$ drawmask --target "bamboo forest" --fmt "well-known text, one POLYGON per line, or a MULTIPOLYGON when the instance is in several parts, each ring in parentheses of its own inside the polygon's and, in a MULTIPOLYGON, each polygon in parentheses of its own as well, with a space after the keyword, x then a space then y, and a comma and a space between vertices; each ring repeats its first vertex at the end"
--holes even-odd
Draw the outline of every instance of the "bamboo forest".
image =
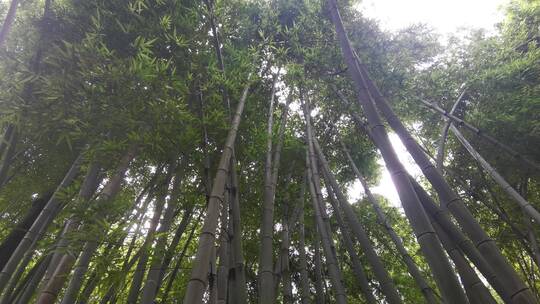
POLYGON ((358 0, 0 0, 0 304, 78 304, 89 303, 168 304, 327 303, 540 304, 540 0, 504 0, 492 30, 470 27, 447 35, 420 21, 391 31, 381 21, 367 15, 358 0))

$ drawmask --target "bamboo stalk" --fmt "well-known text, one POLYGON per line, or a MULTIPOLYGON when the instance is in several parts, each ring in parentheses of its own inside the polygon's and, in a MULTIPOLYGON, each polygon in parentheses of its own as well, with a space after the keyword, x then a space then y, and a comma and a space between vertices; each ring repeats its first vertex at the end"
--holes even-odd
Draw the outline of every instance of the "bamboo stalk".
POLYGON ((540 213, 511 186, 484 158, 478 153, 461 133, 453 124, 450 127, 451 132, 456 136, 463 146, 469 153, 488 173, 502 188, 530 217, 534 219, 537 224, 540 224, 540 213))
POLYGON ((211 251, 214 246, 219 210, 223 200, 223 193, 225 184, 230 166, 230 161, 232 154, 233 148, 245 103, 250 86, 249 79, 247 84, 244 89, 242 96, 237 106, 236 112, 232 121, 231 125, 219 163, 218 169, 213 184, 210 198, 208 205, 207 212, 199 239, 199 243, 195 259, 193 265, 191 277, 188 283, 184 299, 184 303, 202 303, 203 296, 207 283, 207 275, 210 267, 211 251))
MULTIPOLYGON (((445 150, 446 141, 451 123, 451 120, 446 120, 441 130, 441 134, 439 140, 436 156, 436 165, 438 169, 442 172, 444 166, 445 150)), ((466 88, 464 88, 452 107, 449 114, 453 114, 464 97, 466 92, 466 88)))
POLYGON ((17 267, 27 252, 32 251, 34 245, 42 235, 57 213, 61 205, 61 201, 59 199, 59 195, 64 189, 70 185, 78 174, 83 159, 82 152, 73 163, 62 181, 58 186, 55 192, 43 209, 23 238, 0 273, 0 292, 3 291, 17 267))
POLYGON ((409 272, 420 289, 427 303, 440 303, 434 292, 425 279, 405 247, 401 239, 397 234, 388 221, 377 200, 372 193, 369 188, 366 181, 360 172, 350 154, 344 143, 339 139, 340 143, 345 154, 353 171, 356 175, 357 178, 361 183, 368 200, 372 205, 379 221, 388 233, 398 252, 401 256, 409 272))
POLYGON ((331 186, 328 186, 330 177, 327 176, 326 171, 323 170, 323 175, 327 185, 328 196, 334 210, 333 214, 337 221, 345 247, 348 253, 352 263, 353 272, 354 272, 357 280, 363 293, 367 303, 373 304, 378 303, 373 294, 366 275, 362 267, 360 259, 355 250, 353 241, 349 235, 349 230, 342 217, 340 209, 342 209, 331 186))
MULTIPOLYGON (((275 188, 272 159, 272 142, 274 105, 276 86, 278 75, 274 75, 269 108, 268 113, 266 153, 264 172, 264 191, 262 207, 262 214, 260 234, 261 241, 260 242, 259 281, 260 286, 259 299, 259 304, 272 304, 274 297, 273 249, 274 206, 275 196, 275 188)), ((279 164, 279 163, 273 165, 277 168, 279 164)), ((276 151, 276 157, 280 151, 276 151)))
POLYGON ((325 255, 330 278, 334 292, 335 299, 337 303, 347 303, 347 299, 343 283, 342 274, 337 262, 337 259, 333 242, 331 229, 323 198, 321 191, 320 179, 317 166, 317 160, 314 149, 312 128, 310 115, 311 111, 307 100, 303 101, 303 109, 306 126, 306 136, 308 149, 307 151, 306 160, 308 171, 308 182, 318 229, 321 236, 321 241, 325 255))
POLYGON ((429 102, 422 99, 418 100, 429 108, 452 121, 456 125, 460 127, 464 127, 472 132, 476 135, 494 145, 500 148, 505 152, 516 159, 525 163, 528 167, 532 167, 540 171, 540 165, 524 156, 519 153, 507 145, 497 140, 483 131, 477 128, 471 124, 457 117, 451 113, 446 112, 445 110, 434 104, 429 102))
MULTIPOLYGON (((473 216, 460 198, 452 189, 441 174, 429 160, 422 149, 393 111, 387 101, 377 87, 369 77, 366 70, 362 67, 358 65, 358 70, 362 79, 365 80, 365 87, 371 98, 385 117, 389 124, 399 137, 409 152, 437 193, 441 202, 454 216, 488 262, 493 265, 498 277, 503 281, 503 284, 513 291, 510 294, 513 299, 518 302, 529 303, 535 303, 534 297, 531 292, 502 254, 496 244, 486 233, 473 216)), ((437 281, 440 282, 441 276, 435 275, 437 281)), ((353 56, 353 59, 359 60, 353 56)))
POLYGON ((0 30, 0 47, 2 47, 11 29, 13 22, 14 21, 16 16, 16 12, 19 2, 19 0, 11 0, 11 1, 7 14, 5 18, 2 26, 0 30))
POLYGON ((328 188, 331 188, 333 193, 336 195, 339 205, 344 212, 346 219, 352 229, 357 240, 360 244, 367 258, 378 281, 384 295, 389 303, 401 303, 402 301, 400 296, 390 276, 384 267, 382 262, 375 251, 368 236, 357 217, 357 215, 339 187, 335 178, 331 172, 327 161, 316 139, 313 137, 313 143, 321 164, 324 173, 328 180, 328 188))

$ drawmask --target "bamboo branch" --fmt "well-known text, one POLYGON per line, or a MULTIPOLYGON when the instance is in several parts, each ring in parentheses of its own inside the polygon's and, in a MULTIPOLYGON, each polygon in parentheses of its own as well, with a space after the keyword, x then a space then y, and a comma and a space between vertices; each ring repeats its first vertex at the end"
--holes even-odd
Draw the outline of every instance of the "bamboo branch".
POLYGON ((436 112, 444 116, 450 120, 459 127, 463 127, 469 130, 479 137, 500 148, 505 152, 516 159, 525 163, 528 167, 532 167, 539 171, 540 171, 540 165, 524 156, 520 154, 506 144, 500 142, 491 136, 467 122, 442 109, 438 106, 425 100, 419 99, 426 106, 436 112))

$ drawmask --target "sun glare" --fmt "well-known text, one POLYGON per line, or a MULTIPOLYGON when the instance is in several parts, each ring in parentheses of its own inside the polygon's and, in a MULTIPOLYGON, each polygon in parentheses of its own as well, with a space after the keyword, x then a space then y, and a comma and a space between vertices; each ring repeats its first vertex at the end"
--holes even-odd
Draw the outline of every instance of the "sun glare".
POLYGON ((476 28, 483 28, 489 31, 493 30, 496 23, 501 21, 503 14, 501 7, 509 1, 507 0, 455 0, 451 1, 445 0, 364 0, 356 7, 366 16, 380 21, 380 25, 387 30, 394 31, 408 26, 415 23, 425 23, 432 27, 438 32, 442 34, 448 34, 457 32, 461 28, 469 29, 476 28))
MULTIPOLYGON (((364 0, 356 8, 366 16, 379 21, 382 28, 389 31, 396 31, 416 23, 424 23, 430 26, 437 32, 445 36, 457 33, 461 30, 484 29, 489 32, 493 31, 497 23, 502 21, 503 15, 502 8, 509 0, 456 0, 452 1, 444 0, 364 0)), ((382 174, 379 184, 372 188, 372 192, 385 196, 395 207, 401 207, 400 199, 381 157, 378 161, 381 167, 382 174)), ((411 175, 417 177, 421 172, 395 133, 389 133, 390 140, 400 160, 411 175)), ((348 190, 349 197, 355 201, 364 196, 360 182, 355 182, 348 190)))

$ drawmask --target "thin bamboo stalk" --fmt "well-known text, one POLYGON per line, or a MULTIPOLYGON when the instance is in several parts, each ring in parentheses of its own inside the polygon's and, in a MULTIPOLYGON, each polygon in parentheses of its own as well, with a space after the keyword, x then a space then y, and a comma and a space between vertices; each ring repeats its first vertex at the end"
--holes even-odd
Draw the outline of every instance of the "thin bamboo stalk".
POLYGON ((219 259, 219 263, 217 266, 217 276, 216 280, 217 286, 217 304, 226 304, 228 297, 228 286, 230 262, 229 256, 231 252, 230 250, 229 219, 230 193, 230 178, 227 182, 220 219, 220 235, 218 255, 219 259))
POLYGON ((358 67, 361 72, 363 78, 366 82, 366 88, 374 97, 373 99, 379 109, 383 114, 390 125, 400 138, 409 152, 437 193, 441 202, 454 216, 488 262, 493 265, 493 269, 496 271, 499 278, 508 289, 512 290, 510 297, 519 303, 535 303, 534 297, 523 281, 504 257, 495 243, 486 233, 473 216, 460 198, 452 189, 441 174, 429 160, 420 146, 408 131, 396 115, 382 94, 368 76, 364 68, 358 67))
POLYGON ((346 156, 353 171, 360 182, 369 201, 372 205, 376 213, 378 220, 388 233, 398 252, 406 265, 409 272, 420 289, 427 303, 440 303, 434 292, 425 279, 405 247, 401 239, 392 227, 388 221, 377 200, 371 192, 367 183, 357 167, 348 150, 344 143, 339 139, 342 149, 346 156))
POLYGON ((472 243, 453 222, 447 211, 437 206, 426 191, 411 177, 410 178, 416 192, 426 211, 444 230, 450 237, 453 242, 458 245, 460 249, 464 252, 471 261, 488 281, 490 284, 505 301, 509 303, 508 288, 509 287, 502 284, 502 280, 499 279, 493 268, 481 254, 477 248, 472 243))
POLYGON ((231 270, 233 272, 234 280, 234 291, 230 294, 234 296, 234 303, 243 304, 247 304, 247 289, 245 271, 245 264, 242 246, 242 229, 240 221, 240 207, 238 185, 238 178, 236 170, 236 163, 231 160, 231 170, 230 174, 231 186, 231 206, 232 228, 233 232, 231 241, 233 262, 233 266, 231 270))
MULTIPOLYGON (((70 304, 74 303, 82 285, 84 274, 87 272, 90 261, 95 251, 99 247, 100 243, 98 239, 97 239, 87 241, 84 245, 81 253, 80 253, 71 278, 63 295, 62 304, 70 304)), ((104 187, 97 200, 96 203, 101 205, 111 201, 116 196, 120 190, 127 170, 136 153, 136 146, 132 145, 127 151, 125 155, 121 158, 113 176, 104 187)), ((63 256, 63 263, 71 263, 74 256, 70 255, 63 256)), ((83 226, 82 231, 86 230, 87 228, 83 226)), ((67 275, 63 277, 67 280, 67 275)))
POLYGON ((440 225, 433 219, 431 220, 436 232, 440 239, 443 246, 452 260, 460 275, 461 280, 471 304, 495 304, 496 302, 486 286, 483 283, 474 270, 470 265, 459 248, 450 238, 440 225))
POLYGON ((11 29, 13 22, 14 21, 16 16, 16 12, 19 2, 19 0, 11 0, 11 1, 7 14, 5 18, 2 26, 0 30, 0 47, 2 47, 11 29))
MULTIPOLYGON (((262 214, 260 234, 261 241, 260 242, 259 281, 260 286, 259 299, 259 304, 272 304, 274 297, 273 249, 274 206, 275 196, 275 185, 273 182, 272 147, 273 127, 274 105, 276 86, 278 75, 274 75, 269 108, 268 113, 266 153, 264 172, 264 193, 262 207, 262 214)), ((279 164, 274 164, 274 166, 279 166, 279 164)))
POLYGON ((288 304, 292 304, 294 300, 293 297, 293 291, 291 279, 290 264, 289 258, 290 240, 288 220, 288 204, 285 200, 284 209, 285 207, 282 223, 282 231, 281 254, 282 259, 281 262, 281 269, 280 269, 282 281, 283 293, 283 303, 288 304))
POLYGON ((176 277, 181 267, 183 260, 197 228, 202 215, 200 212, 199 214, 193 223, 190 232, 186 241, 177 259, 173 270, 169 276, 167 284, 162 297, 162 303, 168 303, 167 301, 173 284, 176 277))
POLYGON ((9 303, 14 303, 21 295, 24 290, 31 282, 34 276, 40 272, 40 267, 45 267, 47 266, 42 264, 50 262, 50 254, 47 254, 39 259, 32 267, 27 273, 23 279, 21 280, 16 288, 10 295, 5 297, 9 299, 9 303))
MULTIPOLYGON (((322 258, 321 260, 320 245, 321 241, 320 239, 320 235, 318 231, 317 225, 315 225, 313 233, 313 237, 314 243, 313 245, 314 257, 315 284, 315 302, 318 304, 325 304, 326 300, 325 299, 325 289, 323 283, 324 277, 323 279, 322 258)), ((309 180, 306 182, 311 183, 309 180)))
MULTIPOLYGON (((52 297, 56 298, 57 294, 62 287, 65 280, 76 258, 67 250, 69 243, 68 235, 79 228, 80 221, 74 217, 67 220, 63 231, 60 236, 43 280, 42 284, 43 288, 41 292, 45 293, 44 298, 52 297), (67 255, 71 257, 64 259, 67 255)), ((99 178, 100 168, 96 162, 90 163, 90 165, 82 185, 81 186, 77 199, 84 204, 87 203, 95 192, 99 184, 100 176, 99 178)))
POLYGON ((498 147, 511 156, 527 165, 528 167, 532 167, 540 171, 540 165, 526 157, 522 155, 507 145, 497 140, 483 131, 477 128, 471 124, 442 109, 438 106, 425 100, 419 99, 426 106, 436 112, 451 120, 457 126, 466 128, 481 138, 498 147))
POLYGON ((326 208, 322 194, 316 156, 313 143, 313 133, 311 123, 311 113, 310 106, 307 100, 303 100, 304 97, 301 91, 301 98, 303 102, 303 109, 306 128, 307 151, 306 158, 306 163, 308 170, 308 182, 310 191, 312 198, 313 207, 316 221, 326 259, 326 264, 334 292, 335 300, 338 303, 347 303, 347 297, 343 283, 343 279, 341 271, 337 262, 337 257, 332 237, 332 232, 326 208))
POLYGON ((537 224, 540 224, 540 213, 511 186, 484 158, 478 153, 461 133, 453 124, 450 127, 451 132, 455 135, 464 147, 470 154, 502 188, 522 209, 524 212, 534 219, 537 224))
MULTIPOLYGON (((436 165, 438 169, 442 172, 444 165, 443 166, 445 155, 445 151, 446 141, 451 123, 451 121, 447 119, 444 124, 441 130, 441 134, 439 139, 437 151, 436 156, 436 165)), ((465 96, 466 88, 461 91, 461 93, 452 107, 449 114, 453 114, 456 110, 458 106, 465 96)))
POLYGON ((307 264, 306 249, 305 238, 304 215, 304 196, 307 176, 307 172, 305 172, 300 194, 299 204, 300 208, 299 209, 300 211, 298 223, 298 250, 299 254, 300 292, 300 299, 302 304, 306 304, 310 303, 310 291, 307 264))
POLYGON ((58 211, 61 205, 61 202, 59 198, 60 193, 68 186, 69 186, 78 174, 83 158, 81 153, 76 159, 57 188, 55 192, 43 209, 23 238, 0 273, 0 293, 4 289, 19 264, 27 252, 31 251, 33 246, 42 235, 58 211))
POLYGON ((321 163, 321 167, 327 179, 328 188, 331 188, 337 199, 340 207, 344 212, 346 219, 353 231, 354 235, 362 248, 367 258, 378 281, 382 291, 389 303, 401 303, 402 301, 400 296, 390 276, 384 267, 382 262, 375 251, 365 231, 357 217, 357 215, 339 187, 335 178, 331 172, 326 158, 322 152, 317 140, 313 138, 313 145, 321 163))
MULTIPOLYGON (((175 165, 171 165, 168 170, 166 177, 162 186, 161 192, 155 202, 155 207, 145 240, 142 246, 142 253, 137 264, 128 295, 127 303, 134 304, 138 302, 139 295, 141 295, 141 288, 146 271, 150 250, 153 245, 158 225, 159 225, 162 214, 165 213, 165 220, 169 223, 163 223, 162 229, 168 229, 174 213, 174 205, 171 201, 165 209, 166 198, 169 192, 169 187, 172 176, 176 166, 175 165)), ((149 296, 148 291, 147 291, 146 296, 149 296)), ((154 288, 150 286, 147 288, 154 288)))
POLYGON ((48 262, 49 262, 51 257, 49 254, 46 259, 39 266, 35 273, 30 280, 26 285, 22 293, 18 298, 15 299, 10 303, 25 304, 29 303, 32 296, 35 292, 35 289, 38 285, 46 270, 48 262))
POLYGON ((165 249, 168 237, 167 234, 172 224, 174 219, 177 214, 176 207, 182 179, 182 170, 176 174, 170 199, 167 202, 167 208, 166 208, 157 233, 159 237, 154 247, 152 258, 144 286, 143 286, 140 303, 143 304, 150 304, 154 302, 155 296, 159 287, 161 274, 163 270, 162 266, 165 256, 165 249))
POLYGON ((350 233, 347 226, 342 218, 339 203, 331 186, 328 186, 330 182, 325 170, 323 170, 323 175, 326 182, 328 196, 334 210, 333 214, 335 217, 339 226, 344 244, 351 260, 353 271, 363 293, 367 303, 374 304, 378 302, 374 296, 366 275, 362 267, 361 261, 354 248, 354 244, 349 234, 350 233))
POLYGON ((326 259, 326 264, 334 293, 336 303, 347 303, 347 299, 343 285, 342 273, 338 265, 333 240, 330 235, 328 222, 323 220, 322 212, 321 211, 324 207, 319 199, 322 196, 315 185, 315 178, 312 172, 312 168, 317 166, 310 164, 310 156, 308 159, 308 181, 313 207, 318 232, 321 238, 321 242, 326 259))

